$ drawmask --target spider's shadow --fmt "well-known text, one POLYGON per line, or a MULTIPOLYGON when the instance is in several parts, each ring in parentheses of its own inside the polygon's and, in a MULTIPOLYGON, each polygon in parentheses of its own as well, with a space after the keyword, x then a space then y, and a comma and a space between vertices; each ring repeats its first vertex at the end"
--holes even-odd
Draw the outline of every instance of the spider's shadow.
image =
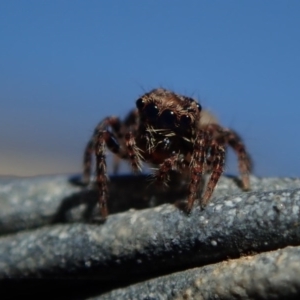
POLYGON ((242 190, 244 190, 244 188, 242 180, 238 177, 234 175, 228 174, 224 175, 228 178, 232 179, 232 181, 234 181, 238 187, 242 190))
POLYGON ((85 222, 92 222, 95 209, 97 205, 97 190, 88 189, 86 188, 79 192, 73 194, 63 199, 59 207, 52 220, 52 224, 59 223, 66 223, 71 221, 75 222, 77 218, 72 217, 72 211, 82 206, 84 207, 80 215, 79 220, 85 222))
MULTIPOLYGON (((187 198, 188 192, 187 188, 188 184, 179 177, 177 173, 173 173, 168 188, 164 188, 158 187, 154 184, 149 184, 149 175, 142 174, 140 175, 126 175, 110 176, 109 189, 110 192, 107 204, 109 213, 110 214, 126 211, 130 209, 143 209, 160 205, 164 203, 171 203, 181 210, 186 213, 187 198)), ((51 223, 83 222, 92 223, 103 223, 104 221, 101 217, 98 206, 98 192, 95 186, 91 185, 88 186, 81 181, 81 176, 74 176, 69 178, 69 182, 73 185, 82 187, 82 190, 69 196, 62 200, 61 204, 53 218, 51 223)), ((234 181, 242 189, 242 181, 234 175, 225 175, 234 181)), ((203 179, 200 190, 204 190, 205 182, 203 179)))
MULTIPOLYGON (((153 184, 149 184, 149 175, 142 174, 140 175, 130 175, 110 176, 109 189, 110 192, 107 204, 109 213, 111 214, 121 212, 130 209, 142 209, 156 206, 165 203, 177 203, 186 197, 187 193, 186 184, 178 182, 178 178, 174 176, 169 188, 158 187, 153 184)), ((62 200, 61 204, 53 218, 51 223, 84 222, 92 223, 95 222, 99 223, 104 221, 100 215, 98 207, 98 193, 96 187, 92 185, 88 186, 82 182, 80 176, 74 176, 69 179, 70 184, 82 187, 82 190, 69 196, 62 200)))

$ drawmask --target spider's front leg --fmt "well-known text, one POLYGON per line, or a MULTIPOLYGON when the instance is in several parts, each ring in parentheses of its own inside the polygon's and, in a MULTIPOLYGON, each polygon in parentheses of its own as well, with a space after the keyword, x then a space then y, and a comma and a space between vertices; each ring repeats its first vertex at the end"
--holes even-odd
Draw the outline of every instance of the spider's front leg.
POLYGON ((205 155, 208 143, 210 138, 207 132, 201 130, 198 134, 194 142, 193 151, 190 164, 191 170, 191 181, 188 189, 189 193, 187 206, 186 208, 187 212, 190 212, 193 206, 195 200, 199 192, 199 188, 201 183, 204 171, 205 165, 205 155))
MULTIPOLYGON (((92 160, 92 156, 95 151, 95 142, 97 138, 98 133, 109 127, 111 127, 114 133, 118 136, 121 127, 121 123, 119 119, 119 118, 111 116, 106 118, 97 125, 92 136, 92 137, 87 144, 84 152, 83 163, 83 181, 86 185, 90 182, 91 172, 92 160)), ((117 154, 119 151, 118 147, 114 147, 115 142, 111 142, 112 147, 111 151, 117 154)), ((116 141, 116 138, 114 138, 114 141, 116 141)))
POLYGON ((108 180, 106 164, 105 149, 105 145, 110 138, 110 133, 107 131, 103 130, 99 131, 96 137, 95 145, 96 167, 96 180, 98 187, 98 193, 99 200, 100 212, 103 218, 106 218, 108 214, 107 206, 108 188, 108 180))
POLYGON ((120 122, 118 118, 114 117, 108 117, 101 122, 96 128, 94 132, 93 137, 89 142, 86 148, 84 156, 84 176, 88 181, 90 177, 91 167, 91 155, 94 151, 96 158, 96 182, 98 186, 99 200, 100 211, 103 218, 107 218, 106 217, 108 213, 107 207, 108 189, 108 180, 106 162, 105 149, 106 145, 113 153, 122 157, 124 156, 118 143, 116 138, 113 133, 108 130, 109 126, 116 131, 116 128, 120 128, 119 127, 120 122))
POLYGON ((244 143, 240 136, 234 131, 232 129, 224 128, 217 124, 211 124, 206 127, 206 130, 210 131, 212 135, 216 134, 215 138, 219 144, 223 144, 225 148, 228 144, 236 154, 238 159, 238 166, 242 181, 242 186, 245 191, 250 190, 250 184, 249 175, 253 169, 253 165, 251 157, 247 151, 244 143))
POLYGON ((194 152, 192 157, 191 166, 191 182, 189 188, 189 195, 187 207, 187 210, 190 211, 196 198, 203 175, 203 173, 207 171, 207 163, 209 163, 209 168, 208 168, 211 172, 211 174, 204 193, 200 201, 201 208, 202 207, 206 206, 208 202, 211 197, 217 183, 224 170, 225 158, 225 148, 223 144, 219 144, 216 140, 213 140, 211 134, 207 131, 202 131, 197 137, 194 144, 194 152))
POLYGON ((218 181, 224 170, 225 158, 225 147, 223 144, 219 144, 215 141, 214 140, 210 146, 210 152, 211 170, 211 174, 204 194, 201 200, 200 201, 201 207, 206 206, 208 202, 211 197, 214 190, 218 181))

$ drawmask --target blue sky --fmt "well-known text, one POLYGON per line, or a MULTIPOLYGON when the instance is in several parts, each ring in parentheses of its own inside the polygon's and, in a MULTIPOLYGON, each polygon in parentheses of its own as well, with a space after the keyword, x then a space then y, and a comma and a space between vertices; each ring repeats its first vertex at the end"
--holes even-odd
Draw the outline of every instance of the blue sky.
MULTIPOLYGON (((107 115, 118 115, 122 117, 135 106, 135 100, 145 91, 160 86, 198 98, 203 107, 215 113, 223 125, 235 129, 243 137, 255 164, 255 174, 261 176, 300 176, 299 141, 300 81, 300 1, 280 1, 122 1, 0 1, 0 101, 1 105, 0 114, 0 174, 29 175, 56 173, 78 173, 81 169, 82 151, 97 122, 107 115)), ((236 172, 235 156, 229 155, 227 172, 236 172)))

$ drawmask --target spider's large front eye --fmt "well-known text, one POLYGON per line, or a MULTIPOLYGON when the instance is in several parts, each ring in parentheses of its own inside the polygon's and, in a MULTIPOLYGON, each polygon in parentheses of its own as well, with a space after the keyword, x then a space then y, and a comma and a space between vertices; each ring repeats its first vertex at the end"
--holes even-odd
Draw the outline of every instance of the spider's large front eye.
POLYGON ((161 115, 160 118, 162 121, 164 123, 168 125, 173 125, 175 123, 176 117, 174 112, 170 110, 164 110, 161 115))
POLYGON ((155 103, 151 103, 147 105, 144 110, 148 118, 153 119, 157 117, 159 111, 157 105, 153 104, 155 103))
POLYGON ((191 119, 189 115, 182 115, 180 119, 180 124, 183 126, 189 126, 191 123, 191 119))
POLYGON ((136 105, 139 110, 143 108, 145 104, 144 100, 141 98, 140 98, 136 101, 136 105))

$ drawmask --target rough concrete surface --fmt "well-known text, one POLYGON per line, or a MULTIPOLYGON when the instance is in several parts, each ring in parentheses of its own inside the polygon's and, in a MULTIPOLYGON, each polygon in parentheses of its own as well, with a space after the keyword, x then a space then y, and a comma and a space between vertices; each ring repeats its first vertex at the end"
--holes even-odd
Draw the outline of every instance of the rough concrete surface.
POLYGON ((247 193, 241 191, 235 178, 223 176, 207 208, 202 211, 197 204, 189 216, 179 208, 186 195, 185 185, 177 182, 168 190, 147 189, 148 183, 145 176, 120 176, 111 178, 109 208, 111 213, 106 221, 100 220, 96 204, 98 195, 92 187, 82 187, 72 184, 67 176, 49 176, 25 179, 13 178, 0 179, 0 275, 0 283, 13 295, 31 292, 31 297, 42 297, 34 287, 38 285, 49 291, 48 295, 57 299, 81 299, 98 296, 108 299, 163 299, 265 299, 293 298, 300 295, 299 256, 300 234, 300 180, 287 178, 263 178, 251 177, 252 191, 247 193), (178 201, 176 205, 162 203, 178 201))

